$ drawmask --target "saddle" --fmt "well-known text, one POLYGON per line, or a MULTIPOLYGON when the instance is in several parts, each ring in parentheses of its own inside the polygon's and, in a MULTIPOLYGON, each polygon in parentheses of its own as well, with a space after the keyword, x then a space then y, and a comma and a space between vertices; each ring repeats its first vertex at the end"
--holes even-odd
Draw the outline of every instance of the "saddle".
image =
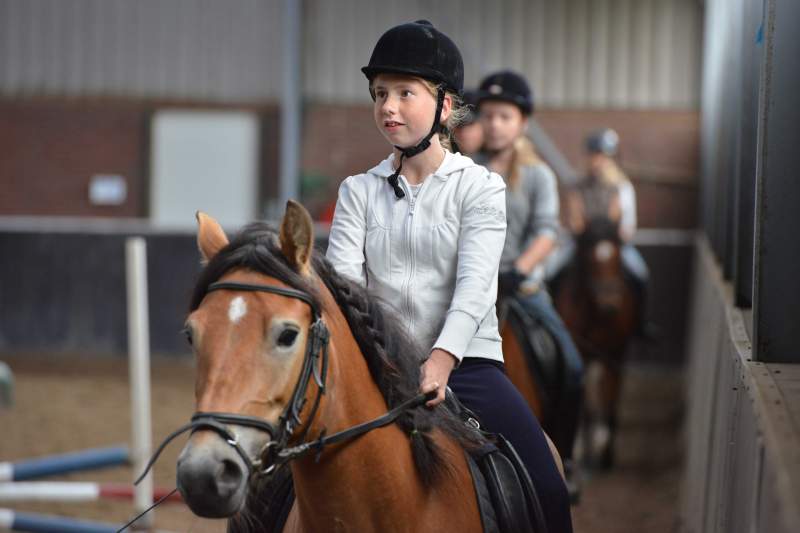
POLYGON ((517 298, 512 296, 502 301, 504 319, 510 326, 512 331, 522 347, 526 361, 539 392, 545 418, 549 419, 559 402, 564 391, 565 363, 563 356, 553 336, 539 320, 529 314, 517 298))
MULTIPOLYGON (((502 435, 482 431, 477 416, 461 404, 449 389, 444 406, 454 412, 467 426, 481 433, 485 443, 476 449, 465 451, 473 482, 473 486, 477 499, 484 533, 547 533, 546 523, 533 483, 524 465, 513 447, 502 435)), ((255 491, 258 501, 247 500, 247 519, 232 518, 228 523, 227 532, 251 531, 254 518, 264 532, 280 533, 283 529, 295 499, 291 470, 287 465, 283 465, 264 481, 266 485, 255 491)))
POLYGON ((547 529, 542 509, 534 486, 527 470, 512 445, 500 434, 489 433, 482 430, 477 416, 458 401, 454 394, 448 389, 446 405, 459 416, 466 425, 481 433, 486 442, 481 446, 466 452, 481 517, 484 533, 546 533, 547 529))

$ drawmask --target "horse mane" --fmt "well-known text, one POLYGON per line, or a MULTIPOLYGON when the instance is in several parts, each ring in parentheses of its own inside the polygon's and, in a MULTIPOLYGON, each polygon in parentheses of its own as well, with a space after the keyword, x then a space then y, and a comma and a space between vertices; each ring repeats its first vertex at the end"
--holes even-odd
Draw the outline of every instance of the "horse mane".
MULTIPOLYGON (((397 313, 364 288, 338 274, 323 255, 315 249, 312 255, 312 267, 331 293, 340 308, 365 359, 371 375, 390 409, 419 393, 420 366, 425 359, 425 352, 406 332, 397 313)), ((293 288, 308 293, 320 305, 319 290, 309 278, 302 276, 291 267, 281 251, 276 228, 262 222, 256 222, 246 226, 216 255, 211 259, 200 275, 191 299, 191 311, 199 306, 210 284, 218 280, 225 272, 237 267, 249 269, 279 280, 293 288)), ((442 404, 434 409, 420 408, 409 411, 400 417, 396 422, 409 438, 416 467, 424 484, 428 487, 449 470, 450 463, 444 452, 433 439, 432 430, 436 427, 468 449, 480 444, 480 436, 470 429, 442 404)))

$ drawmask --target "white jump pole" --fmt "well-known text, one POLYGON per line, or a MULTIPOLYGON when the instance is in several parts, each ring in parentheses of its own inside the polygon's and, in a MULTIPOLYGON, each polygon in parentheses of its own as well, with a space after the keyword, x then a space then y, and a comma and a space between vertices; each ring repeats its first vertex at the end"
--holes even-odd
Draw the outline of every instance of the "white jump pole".
MULTIPOLYGON (((151 453, 152 436, 150 394, 150 354, 146 251, 145 239, 138 237, 133 237, 126 240, 126 273, 128 320, 129 376, 131 392, 132 416, 132 430, 131 461, 134 479, 142 472, 151 453)), ((142 512, 153 503, 153 476, 152 471, 136 487, 134 495, 134 510, 136 514, 142 512)), ((151 527, 153 523, 153 513, 151 512, 140 518, 139 527, 151 527)))

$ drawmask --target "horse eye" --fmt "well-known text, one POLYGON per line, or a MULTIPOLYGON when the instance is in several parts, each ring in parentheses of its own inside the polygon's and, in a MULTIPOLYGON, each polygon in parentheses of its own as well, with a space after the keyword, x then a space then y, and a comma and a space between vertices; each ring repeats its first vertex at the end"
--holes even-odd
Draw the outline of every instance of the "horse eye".
POLYGON ((185 327, 185 328, 181 330, 181 332, 186 338, 187 342, 191 345, 193 344, 192 336, 192 332, 190 328, 189 327, 185 327))
POLYGON ((289 347, 293 345, 298 335, 298 331, 294 329, 284 329, 278 337, 277 344, 282 347, 289 347))

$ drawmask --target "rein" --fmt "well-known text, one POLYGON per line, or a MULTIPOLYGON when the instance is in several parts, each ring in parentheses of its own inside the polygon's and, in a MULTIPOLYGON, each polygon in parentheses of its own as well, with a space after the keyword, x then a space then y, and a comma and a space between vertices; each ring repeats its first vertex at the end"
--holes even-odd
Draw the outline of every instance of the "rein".
POLYGON ((261 418, 233 413, 215 412, 195 412, 189 422, 168 435, 159 446, 134 484, 140 483, 150 470, 168 444, 184 432, 205 429, 214 431, 236 450, 248 468, 250 476, 268 475, 281 465, 315 450, 318 460, 325 446, 341 443, 392 423, 408 410, 419 407, 436 396, 436 391, 420 394, 403 402, 379 417, 328 436, 322 431, 318 438, 289 447, 288 443, 298 427, 303 425, 299 415, 306 403, 306 395, 310 381, 314 379, 318 390, 304 430, 299 439, 304 438, 318 409, 321 397, 325 392, 328 364, 328 349, 330 334, 321 317, 320 309, 312 297, 306 292, 277 286, 231 282, 216 282, 209 285, 207 292, 218 290, 265 292, 297 299, 307 303, 312 311, 312 320, 302 369, 289 402, 279 418, 277 425, 261 418), (270 439, 255 459, 251 458, 227 425, 235 425, 255 428, 268 434, 270 439))

